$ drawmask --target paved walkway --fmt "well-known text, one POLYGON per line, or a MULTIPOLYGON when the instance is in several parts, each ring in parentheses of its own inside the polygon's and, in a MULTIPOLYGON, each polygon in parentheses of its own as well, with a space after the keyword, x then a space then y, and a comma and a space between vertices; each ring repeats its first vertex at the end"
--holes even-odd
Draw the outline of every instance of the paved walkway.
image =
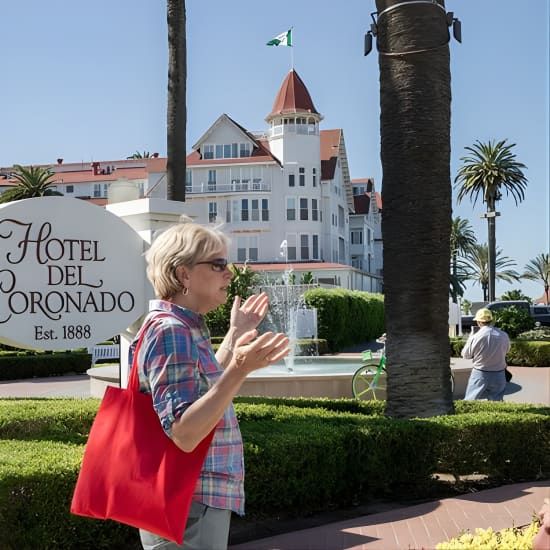
POLYGON ((420 550, 433 550, 437 544, 458 535, 464 531, 491 527, 495 530, 529 524, 533 515, 541 508, 544 498, 550 498, 550 481, 510 485, 453 498, 449 498, 328 524, 320 527, 302 530, 231 546, 231 550, 420 550))

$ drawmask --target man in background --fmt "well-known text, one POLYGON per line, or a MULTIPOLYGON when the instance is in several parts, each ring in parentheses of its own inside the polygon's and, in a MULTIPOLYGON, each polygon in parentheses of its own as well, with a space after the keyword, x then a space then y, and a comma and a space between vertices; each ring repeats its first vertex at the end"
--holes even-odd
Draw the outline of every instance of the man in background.
POLYGON ((463 358, 472 360, 473 366, 466 390, 465 400, 487 399, 493 401, 502 401, 506 385, 506 379, 505 375, 506 363, 505 357, 510 348, 510 340, 506 333, 492 325, 493 317, 491 311, 485 307, 476 312, 474 319, 480 330, 472 331, 462 351, 463 358))

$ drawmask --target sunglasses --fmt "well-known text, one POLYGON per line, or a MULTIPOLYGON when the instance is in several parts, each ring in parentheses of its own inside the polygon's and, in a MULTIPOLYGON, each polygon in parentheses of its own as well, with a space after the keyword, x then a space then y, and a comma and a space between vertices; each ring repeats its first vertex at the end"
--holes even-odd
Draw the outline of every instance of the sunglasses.
POLYGON ((227 259, 223 258, 217 258, 212 260, 206 261, 197 262, 195 265, 204 264, 209 264, 211 267, 213 271, 220 272, 224 272, 228 264, 228 263, 227 259))

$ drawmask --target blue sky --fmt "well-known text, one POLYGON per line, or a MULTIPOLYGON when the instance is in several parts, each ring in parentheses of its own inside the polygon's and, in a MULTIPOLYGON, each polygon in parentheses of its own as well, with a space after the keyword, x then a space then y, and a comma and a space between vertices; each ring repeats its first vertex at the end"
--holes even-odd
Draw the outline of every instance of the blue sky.
MULTIPOLYGON (((2 81, 1 117, 3 132, 0 166, 53 162, 60 156, 68 162, 124 158, 136 150, 166 153, 166 76, 167 54, 165 3, 148 0, 94 0, 93 4, 68 0, 30 0, 26 2, 6 2, 2 9, 2 54, 0 58, 2 81)), ((305 82, 319 111, 324 115, 322 129, 343 128, 352 178, 373 176, 379 190, 382 182, 380 161, 378 61, 375 51, 365 58, 362 54, 363 35, 371 23, 370 12, 375 11, 375 0, 349 0, 337 3, 326 0, 280 0, 276 3, 188 0, 188 144, 189 148, 221 113, 226 113, 250 130, 263 130, 276 93, 290 66, 290 49, 264 46, 269 39, 293 26, 294 32, 294 66, 305 82)), ((504 196, 497 221, 497 245, 522 268, 531 258, 550 249, 549 131, 549 0, 527 0, 521 4, 510 0, 446 0, 447 9, 462 20, 463 44, 451 41, 452 107, 452 150, 451 177, 455 175, 466 146, 480 140, 507 138, 516 144, 517 159, 527 165, 528 188, 525 201, 516 207, 512 198, 504 196)), ((486 241, 486 224, 480 217, 485 205, 466 202, 454 208, 454 214, 469 218, 480 242, 486 241)), ((531 282, 510 285, 497 283, 497 294, 519 287, 534 298, 543 291, 531 282)), ((465 293, 469 299, 479 300, 482 292, 474 286, 465 293)))

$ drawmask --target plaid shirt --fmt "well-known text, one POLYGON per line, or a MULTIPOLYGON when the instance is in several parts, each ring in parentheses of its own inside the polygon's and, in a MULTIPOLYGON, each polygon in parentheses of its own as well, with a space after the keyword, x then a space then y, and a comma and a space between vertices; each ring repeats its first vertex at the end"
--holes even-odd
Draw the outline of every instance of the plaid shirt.
MULTIPOLYGON (((173 423, 183 414, 187 407, 206 393, 222 374, 223 370, 216 359, 210 343, 208 330, 201 315, 167 301, 151 300, 150 311, 142 326, 149 325, 141 344, 138 361, 140 391, 152 394, 153 404, 165 432, 170 438, 173 423), (170 313, 153 321, 158 313, 170 313)), ((216 430, 196 487, 193 499, 212 507, 231 510, 241 515, 244 513, 244 472, 242 439, 233 405, 226 410, 216 430)), ((137 336, 129 350, 129 365, 131 365, 138 338, 137 336)))

